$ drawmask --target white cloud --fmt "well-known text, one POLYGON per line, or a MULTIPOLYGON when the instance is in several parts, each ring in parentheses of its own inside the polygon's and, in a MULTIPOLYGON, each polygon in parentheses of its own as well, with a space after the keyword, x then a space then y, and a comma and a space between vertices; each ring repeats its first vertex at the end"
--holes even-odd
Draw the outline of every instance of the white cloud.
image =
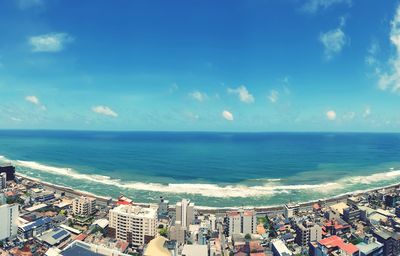
POLYGON ((233 114, 230 112, 226 110, 225 109, 222 113, 222 117, 227 120, 229 121, 233 121, 234 119, 233 114))
POLYGON ((346 44, 348 40, 345 34, 342 29, 342 24, 344 24, 342 20, 341 22, 341 26, 335 29, 320 34, 319 41, 323 44, 324 48, 324 53, 327 60, 330 60, 332 57, 341 52, 343 48, 346 44))
POLYGON ((382 90, 390 90, 393 92, 398 92, 400 89, 400 6, 398 6, 395 16, 391 22, 390 41, 395 46, 396 52, 389 60, 389 64, 390 72, 383 72, 377 67, 376 72, 379 78, 378 81, 378 87, 382 90))
POLYGON ((118 114, 114 111, 108 107, 106 106, 98 105, 100 106, 96 106, 92 108, 92 111, 96 113, 108 116, 117 117, 118 117, 118 114))
POLYGON ((276 103, 278 101, 279 97, 279 92, 275 90, 271 90, 269 95, 267 97, 271 103, 276 103))
POLYGON ((311 13, 315 13, 321 9, 325 10, 326 9, 336 4, 346 4, 347 6, 351 6, 352 2, 352 0, 309 0, 303 5, 302 9, 307 12, 311 13))
POLYGON ((22 120, 22 119, 15 117, 10 117, 11 120, 15 122, 21 122, 22 120))
POLYGON ((195 91, 190 93, 189 92, 189 96, 195 100, 199 101, 200 102, 201 102, 207 99, 208 98, 206 94, 199 91, 195 91))
POLYGON ((366 106, 363 113, 363 117, 366 118, 370 116, 371 114, 371 108, 368 106, 366 106))
POLYGON ((332 110, 330 110, 326 112, 326 115, 327 119, 332 121, 336 119, 336 112, 332 110))
POLYGON ((27 101, 39 107, 43 110, 46 110, 46 107, 42 104, 37 96, 31 95, 30 96, 26 96, 25 99, 27 101))
POLYGON ((380 49, 380 47, 378 43, 376 42, 372 42, 370 46, 367 51, 367 56, 365 57, 365 61, 369 66, 373 66, 377 64, 378 60, 377 60, 376 56, 380 49))
POLYGON ((235 89, 228 88, 228 93, 233 94, 239 95, 238 96, 240 101, 246 103, 252 103, 254 102, 254 98, 252 94, 250 94, 250 93, 244 85, 242 85, 235 89))
POLYGON ((26 96, 25 98, 27 101, 32 103, 36 105, 40 105, 40 99, 39 101, 38 97, 34 96, 26 96))
POLYGON ((29 43, 32 47, 32 51, 35 52, 58 52, 64 49, 65 48, 65 44, 69 43, 73 41, 72 37, 66 33, 50 33, 52 34, 47 34, 29 37, 29 43))

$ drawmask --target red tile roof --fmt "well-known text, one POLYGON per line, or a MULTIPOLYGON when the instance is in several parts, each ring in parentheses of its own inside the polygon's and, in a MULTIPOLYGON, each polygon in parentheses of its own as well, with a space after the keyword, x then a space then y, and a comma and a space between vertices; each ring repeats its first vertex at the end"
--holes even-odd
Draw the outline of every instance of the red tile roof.
POLYGON ((358 248, 354 245, 349 243, 345 243, 340 237, 336 236, 332 236, 318 241, 319 243, 320 244, 328 248, 328 249, 337 247, 349 254, 353 254, 358 251, 358 248))

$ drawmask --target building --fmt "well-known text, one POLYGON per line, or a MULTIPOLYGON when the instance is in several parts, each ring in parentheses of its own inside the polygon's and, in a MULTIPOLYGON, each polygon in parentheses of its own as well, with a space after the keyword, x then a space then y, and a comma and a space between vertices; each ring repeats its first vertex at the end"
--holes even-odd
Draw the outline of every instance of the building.
POLYGON ((0 228, 0 240, 3 240, 11 237, 15 237, 17 234, 18 227, 17 226, 17 220, 19 216, 19 208, 17 204, 4 204, 0 205, 0 219, 1 223, 0 228))
POLYGON ((231 236, 235 234, 251 234, 256 233, 257 220, 256 219, 256 212, 253 210, 245 210, 241 209, 238 211, 232 211, 227 213, 228 235, 229 236, 231 236))
POLYGON ((399 201, 400 200, 400 196, 394 193, 392 194, 385 195, 384 200, 385 205, 389 207, 394 208, 396 205, 397 201, 399 201))
POLYGON ((110 248, 108 248, 102 245, 87 243, 80 241, 75 241, 63 248, 63 251, 54 252, 52 255, 57 256, 75 256, 79 255, 98 256, 105 256, 103 255, 112 256, 129 256, 129 255, 116 249, 110 248))
POLYGON ((185 244, 182 250, 182 256, 201 256, 208 255, 208 249, 207 245, 202 245, 194 244, 188 245, 190 244, 185 244))
POLYGON ((273 255, 274 256, 290 256, 294 254, 287 248, 287 247, 283 241, 279 239, 276 239, 272 241, 272 245, 271 247, 273 255))
POLYGON ((0 173, 0 190, 3 189, 5 189, 7 185, 6 183, 7 179, 7 174, 5 173, 0 173))
POLYGON ((97 199, 88 197, 82 196, 78 198, 73 199, 72 206, 73 213, 74 215, 87 216, 91 215, 95 212, 96 206, 96 200, 97 199))
POLYGON ((194 203, 190 202, 190 200, 184 199, 180 202, 177 202, 176 205, 175 209, 176 215, 176 221, 180 221, 182 226, 184 227, 188 227, 189 225, 193 223, 194 219, 194 203))
POLYGON ((158 212, 158 214, 160 217, 164 217, 168 215, 169 209, 169 201, 164 199, 163 197, 160 197, 158 212))
POLYGON ((186 236, 187 228, 182 226, 180 221, 175 221, 175 225, 172 225, 169 229, 168 235, 170 240, 174 240, 179 244, 184 244, 186 239, 186 236))
POLYGON ((7 181, 11 181, 15 179, 15 167, 11 166, 0 166, 0 173, 6 173, 7 181))
POLYGON ((379 242, 383 244, 383 255, 386 256, 396 256, 400 255, 400 242, 399 237, 397 233, 384 230, 374 230, 372 234, 377 240, 379 242))
POLYGON ((31 196, 31 199, 35 202, 43 202, 50 201, 55 199, 55 193, 51 191, 43 191, 35 193, 34 192, 31 196))
POLYGON ((66 241, 71 237, 71 233, 61 228, 55 228, 53 229, 48 231, 38 237, 38 240, 50 247, 53 246, 57 246, 66 241))
POLYGON ((52 226, 52 219, 48 217, 45 217, 23 225, 18 227, 18 237, 22 240, 28 239, 34 237, 42 235, 45 231, 49 230, 52 226))
POLYGON ((317 253, 316 255, 324 256, 333 255, 355 256, 359 256, 359 251, 357 247, 354 245, 349 243, 345 243, 340 237, 336 236, 331 236, 329 237, 318 241, 317 253))
POLYGON ((372 235, 367 235, 364 240, 363 242, 357 244, 356 246, 359 250, 359 256, 382 256, 383 254, 383 244, 379 242, 378 242, 376 238, 371 236, 372 235))
POLYGON ((286 219, 287 219, 294 217, 297 213, 298 215, 299 209, 299 205, 297 204, 285 204, 284 207, 284 215, 286 219))
POLYGON ((313 223, 309 221, 304 221, 296 224, 296 236, 295 240, 298 245, 306 247, 310 242, 317 241, 322 239, 322 227, 317 224, 313 223))
POLYGON ((354 223, 359 220, 360 220, 361 212, 362 211, 353 207, 349 207, 344 209, 343 210, 343 220, 344 220, 348 223, 352 225, 354 223))
POLYGON ((120 205, 109 212, 109 227, 108 232, 109 236, 114 238, 123 240, 129 243, 134 246, 139 246, 145 244, 151 240, 157 233, 157 218, 158 220, 157 211, 157 207, 151 207, 147 208, 138 206, 126 205, 120 205))

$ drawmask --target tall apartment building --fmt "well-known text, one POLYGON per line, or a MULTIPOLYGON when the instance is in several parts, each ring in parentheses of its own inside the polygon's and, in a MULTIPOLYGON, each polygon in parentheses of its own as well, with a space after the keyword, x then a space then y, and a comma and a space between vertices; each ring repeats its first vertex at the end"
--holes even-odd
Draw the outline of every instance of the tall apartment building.
POLYGON ((256 233, 257 220, 256 219, 256 212, 253 210, 245 210, 241 209, 238 211, 232 211, 227 213, 228 232, 228 236, 230 236, 234 234, 251 234, 256 233))
POLYGON ((4 171, 4 173, 0 173, 0 190, 3 189, 5 189, 7 184, 6 183, 7 179, 7 175, 4 171))
POLYGON ((157 214, 158 210, 157 207, 153 207, 147 208, 138 206, 128 205, 121 205, 109 211, 109 227, 108 232, 110 237, 123 240, 129 243, 134 246, 139 246, 144 244, 151 240, 157 233, 157 221, 158 217, 157 214))
POLYGON ((82 196, 78 198, 73 199, 72 208, 74 215, 88 216, 89 215, 93 214, 95 211, 96 204, 96 200, 97 199, 88 197, 82 196))
POLYGON ((177 202, 176 207, 176 221, 178 221, 181 223, 182 227, 187 227, 194 222, 194 203, 190 202, 190 200, 184 199, 180 202, 177 202))
POLYGON ((0 240, 2 240, 6 239, 10 237, 15 237, 17 234, 18 228, 17 224, 17 220, 19 215, 19 209, 17 204, 4 204, 0 205, 0 240))
POLYGON ((316 241, 318 241, 322 239, 322 227, 317 224, 308 221, 304 221, 296 224, 296 243, 301 246, 308 246, 309 242, 316 241))

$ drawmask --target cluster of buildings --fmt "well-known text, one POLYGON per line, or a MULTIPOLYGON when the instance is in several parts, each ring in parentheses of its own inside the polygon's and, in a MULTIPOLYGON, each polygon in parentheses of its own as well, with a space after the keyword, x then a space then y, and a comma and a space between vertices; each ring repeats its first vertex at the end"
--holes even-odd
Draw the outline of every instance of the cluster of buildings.
POLYGON ((400 190, 394 187, 308 204, 287 204, 281 207, 258 209, 241 208, 229 210, 198 209, 189 198, 172 204, 162 196, 157 204, 138 204, 123 195, 115 200, 82 193, 33 180, 28 177, 14 176, 14 167, 0 167, 0 255, 44 255, 53 256, 86 255, 105 255, 116 256, 123 255, 168 256, 259 256, 263 255, 280 256, 308 255, 313 256, 400 256, 400 190))

